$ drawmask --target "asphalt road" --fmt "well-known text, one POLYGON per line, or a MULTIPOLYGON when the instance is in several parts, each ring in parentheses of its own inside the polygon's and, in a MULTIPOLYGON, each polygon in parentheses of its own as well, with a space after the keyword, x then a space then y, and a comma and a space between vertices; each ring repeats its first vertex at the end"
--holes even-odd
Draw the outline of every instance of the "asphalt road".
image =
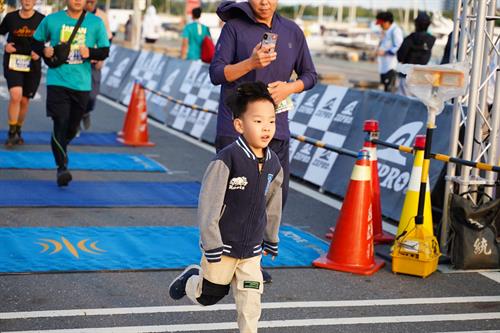
MULTIPOLYGON (((260 332, 285 333, 306 332, 496 332, 500 332, 500 273, 443 273, 439 271, 424 279, 391 273, 391 265, 388 261, 383 269, 370 277, 314 268, 270 269, 274 282, 265 287, 260 332)), ((187 299, 176 302, 168 298, 168 285, 179 272, 174 270, 155 271, 47 273, 41 274, 0 274, 0 332, 236 332, 236 326, 232 295, 227 296, 219 305, 204 308, 190 305, 187 299)), ((0 208, 0 227, 81 226, 195 226, 196 209, 162 208, 8 208, 0 208)), ((205 168, 213 155, 211 148, 163 126, 149 123, 150 139, 158 145, 151 148, 70 146, 70 151, 85 151, 142 153, 152 157, 170 169, 171 174, 158 173, 75 171, 72 176, 78 180, 200 181, 205 168)), ((335 223, 339 211, 332 206, 333 199, 316 192, 306 185, 295 182, 291 191, 283 219, 283 223, 295 226, 320 237, 335 223)), ((101 98, 92 117, 92 131, 103 132, 116 131, 121 128, 124 114, 123 107, 116 107, 101 98)), ((34 100, 24 130, 50 130, 51 122, 44 116, 44 86, 40 89, 42 97, 34 100)), ((55 170, 0 170, 0 179, 46 179, 55 181, 55 170)), ((0 88, 0 124, 5 129, 6 119, 7 91, 3 79, 0 88)), ((48 151, 50 147, 26 145, 15 149, 25 151, 48 151)))

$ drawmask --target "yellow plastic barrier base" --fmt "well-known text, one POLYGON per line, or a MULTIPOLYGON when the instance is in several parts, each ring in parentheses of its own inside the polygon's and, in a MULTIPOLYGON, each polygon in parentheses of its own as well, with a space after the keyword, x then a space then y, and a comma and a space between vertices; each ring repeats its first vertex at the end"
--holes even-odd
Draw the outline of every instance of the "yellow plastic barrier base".
POLYGON ((436 238, 432 235, 425 235, 425 231, 421 227, 417 227, 416 229, 403 239, 396 242, 393 249, 392 255, 392 271, 395 273, 399 273, 423 277, 424 278, 428 276, 437 270, 438 261, 441 254, 439 250, 439 246, 436 238))

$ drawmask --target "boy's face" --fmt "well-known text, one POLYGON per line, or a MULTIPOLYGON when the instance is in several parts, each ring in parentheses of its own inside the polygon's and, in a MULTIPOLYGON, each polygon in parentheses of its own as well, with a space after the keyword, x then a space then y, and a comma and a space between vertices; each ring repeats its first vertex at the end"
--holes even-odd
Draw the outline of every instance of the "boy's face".
POLYGON ((262 150, 268 146, 275 133, 276 127, 276 117, 274 105, 270 102, 266 100, 258 100, 247 105, 246 111, 240 118, 234 119, 234 126, 237 132, 243 135, 251 149, 258 157, 262 157, 262 150))

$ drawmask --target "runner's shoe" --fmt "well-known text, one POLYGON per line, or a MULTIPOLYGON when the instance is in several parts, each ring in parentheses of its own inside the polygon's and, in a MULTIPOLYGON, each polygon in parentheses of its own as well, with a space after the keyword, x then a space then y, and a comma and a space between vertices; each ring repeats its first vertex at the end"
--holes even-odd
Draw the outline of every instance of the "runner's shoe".
POLYGON ((19 145, 23 145, 25 142, 21 135, 21 131, 19 127, 16 132, 17 138, 16 144, 19 145))
POLYGON ((17 134, 16 132, 10 132, 9 130, 8 135, 8 136, 4 144, 7 148, 13 147, 17 142, 18 139, 17 134))
POLYGON ((201 269, 201 267, 197 265, 190 265, 178 276, 173 280, 169 287, 169 294, 172 299, 177 300, 183 298, 186 294, 185 290, 186 284, 189 278, 194 275, 198 275, 201 269))
POLYGON ((72 180, 72 176, 70 172, 65 168, 58 168, 57 173, 57 185, 60 187, 68 186, 69 182, 72 180))

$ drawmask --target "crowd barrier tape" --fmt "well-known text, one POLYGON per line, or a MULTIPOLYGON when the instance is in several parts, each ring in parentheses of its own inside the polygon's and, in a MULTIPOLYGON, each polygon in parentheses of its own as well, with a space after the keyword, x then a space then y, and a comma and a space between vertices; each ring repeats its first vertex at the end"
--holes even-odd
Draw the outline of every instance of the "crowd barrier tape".
MULTIPOLYGON (((453 157, 443 154, 430 152, 430 157, 433 159, 444 162, 457 164, 469 166, 475 168, 486 171, 500 172, 500 166, 496 166, 485 163, 472 161, 453 157)), ((406 146, 388 143, 378 139, 372 139, 371 142, 378 145, 384 146, 398 150, 407 153, 414 153, 414 148, 406 146)))
MULTIPOLYGON (((208 66, 198 61, 186 61, 147 51, 136 51, 113 45, 110 51, 110 57, 105 63, 101 85, 101 94, 127 106, 134 80, 140 81, 147 89, 148 115, 169 126, 208 143, 214 143, 216 131, 216 115, 210 112, 201 112, 189 106, 195 105, 201 110, 217 110, 221 87, 212 85, 208 73, 208 66), (172 101, 164 97, 171 96, 172 101)), ((364 91, 329 85, 317 84, 314 88, 292 97, 295 107, 289 114, 290 131, 299 137, 306 137, 346 151, 357 151, 364 144, 363 122, 367 119, 377 119, 380 124, 381 140, 398 145, 411 146, 416 135, 425 133, 427 108, 417 100, 377 91, 364 91)), ((348 184, 353 163, 352 156, 332 151, 311 143, 292 138, 290 142, 290 173, 296 177, 301 178, 335 195, 343 196, 348 184)), ((382 203, 382 214, 398 221, 411 173, 413 155, 406 156, 391 148, 378 149, 378 162, 382 203)), ((436 139, 432 148, 447 154, 452 110, 449 104, 437 118, 436 139)), ((435 186, 444 162, 431 163, 430 178, 431 190, 435 186)))

